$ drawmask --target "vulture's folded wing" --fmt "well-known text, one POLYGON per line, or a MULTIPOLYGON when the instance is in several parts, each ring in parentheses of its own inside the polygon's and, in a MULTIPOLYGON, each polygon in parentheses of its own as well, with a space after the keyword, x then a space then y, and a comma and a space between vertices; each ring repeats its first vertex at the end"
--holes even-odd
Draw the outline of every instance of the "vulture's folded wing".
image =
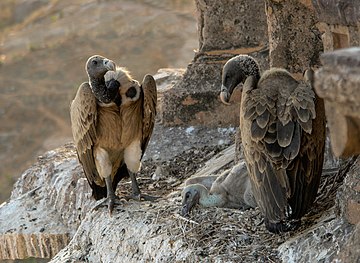
POLYGON ((317 102, 315 94, 311 86, 301 81, 298 86, 293 92, 286 102, 285 113, 291 114, 292 119, 300 133, 299 139, 301 145, 298 150, 290 147, 285 148, 283 155, 287 158, 292 160, 291 165, 287 168, 287 172, 291 187, 293 189, 290 203, 292 207, 293 217, 298 218, 305 214, 306 210, 312 203, 316 196, 321 174, 324 156, 325 126, 324 112, 322 112, 316 104, 317 102))
POLYGON ((141 86, 144 97, 143 102, 143 119, 142 140, 142 144, 141 146, 142 150, 143 155, 150 139, 154 127, 155 121, 156 112, 157 96, 157 92, 156 83, 154 79, 151 75, 145 75, 141 86))
MULTIPOLYGON (((263 209, 269 220, 281 220, 287 214, 297 218, 303 215, 315 197, 321 171, 324 134, 324 122, 319 120, 318 128, 313 128, 316 115, 315 104, 315 95, 311 87, 303 82, 299 83, 291 81, 288 86, 283 86, 281 92, 272 94, 271 91, 274 87, 259 88, 251 90, 248 95, 243 96, 243 118, 248 128, 249 132, 246 140, 251 142, 252 147, 248 147, 249 168, 256 194, 261 200, 263 209), (286 206, 288 201, 292 209, 291 213, 286 206)), ((248 89, 244 84, 244 90, 248 89)))
MULTIPOLYGON (((241 130, 243 142, 246 145, 245 152, 249 173, 252 183, 254 195, 258 204, 269 220, 275 222, 286 218, 288 198, 291 194, 290 184, 285 169, 279 169, 283 161, 287 162, 283 156, 283 148, 279 145, 277 124, 278 120, 276 102, 277 98, 276 94, 260 88, 250 87, 257 84, 248 78, 244 84, 241 109, 241 130)), ((291 133, 292 127, 286 127, 291 133)), ((282 139, 291 140, 291 138, 280 138, 282 139)))
POLYGON ((91 186, 95 183, 94 182, 98 176, 94 160, 93 153, 93 148, 96 137, 97 108, 96 99, 92 92, 89 83, 83 83, 79 88, 75 97, 71 104, 70 108, 71 126, 75 144, 77 151, 78 157, 83 167, 86 176, 91 186))

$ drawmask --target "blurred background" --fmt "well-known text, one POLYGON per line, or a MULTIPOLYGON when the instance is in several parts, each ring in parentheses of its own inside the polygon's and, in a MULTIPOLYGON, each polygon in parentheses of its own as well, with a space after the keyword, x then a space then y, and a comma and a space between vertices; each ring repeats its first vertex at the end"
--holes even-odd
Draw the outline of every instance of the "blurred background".
POLYGON ((88 79, 84 68, 87 58, 96 53, 114 60, 118 65, 127 67, 135 78, 141 81, 145 73, 155 74, 160 67, 185 68, 194 56, 194 50, 198 48, 197 27, 194 0, 0 0, 0 204, 9 197, 14 183, 24 170, 36 161, 37 156, 72 140, 69 113, 69 105, 79 85, 88 79))

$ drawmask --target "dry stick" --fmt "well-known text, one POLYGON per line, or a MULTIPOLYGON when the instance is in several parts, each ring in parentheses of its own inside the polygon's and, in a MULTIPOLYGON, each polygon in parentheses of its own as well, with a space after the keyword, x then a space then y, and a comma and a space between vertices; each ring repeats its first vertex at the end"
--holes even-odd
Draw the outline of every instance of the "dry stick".
POLYGON ((188 219, 180 215, 175 213, 175 214, 172 215, 176 218, 184 221, 190 223, 197 225, 199 225, 199 223, 197 223, 197 222, 190 219, 188 219))

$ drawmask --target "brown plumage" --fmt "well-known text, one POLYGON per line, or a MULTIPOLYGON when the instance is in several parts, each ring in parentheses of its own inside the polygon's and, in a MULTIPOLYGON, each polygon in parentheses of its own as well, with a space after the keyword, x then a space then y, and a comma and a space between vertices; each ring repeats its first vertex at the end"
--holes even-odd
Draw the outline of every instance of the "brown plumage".
MULTIPOLYGON (((312 80, 297 82, 286 70, 274 68, 265 72, 259 79, 260 74, 245 74, 246 80, 243 86, 240 113, 240 127, 243 147, 255 198, 265 218, 265 223, 268 230, 275 233, 287 231, 294 229, 300 224, 300 218, 304 215, 315 199, 317 192, 323 164, 325 136, 325 119, 323 102, 316 96, 311 85, 312 80)), ((237 59, 254 60, 250 57, 245 56, 237 59)))
POLYGON ((151 135, 154 123, 156 103, 156 84, 152 77, 146 76, 141 87, 137 81, 133 80, 125 70, 115 69, 115 65, 112 61, 111 67, 98 66, 104 64, 105 57, 95 56, 88 60, 86 68, 90 81, 81 85, 71 105, 70 111, 73 135, 78 155, 88 181, 93 191, 93 195, 96 200, 107 197, 110 212, 112 212, 115 201, 115 190, 120 180, 130 174, 133 188, 133 195, 139 196, 140 192, 134 173, 140 169, 140 161, 151 135), (99 59, 98 63, 93 64, 94 59, 99 59), (115 73, 118 79, 112 79, 115 73))

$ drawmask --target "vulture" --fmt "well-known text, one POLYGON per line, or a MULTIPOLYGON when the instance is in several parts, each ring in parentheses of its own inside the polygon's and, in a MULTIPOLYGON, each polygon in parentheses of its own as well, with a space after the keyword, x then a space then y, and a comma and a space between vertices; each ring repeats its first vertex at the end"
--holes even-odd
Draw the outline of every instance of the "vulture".
POLYGON ((79 161, 82 165, 85 175, 92 189, 92 195, 97 200, 105 198, 101 204, 107 202, 110 215, 116 201, 115 190, 121 179, 130 175, 132 184, 132 193, 131 198, 154 200, 149 196, 142 196, 134 174, 140 169, 140 162, 150 138, 154 125, 157 97, 155 80, 149 75, 145 76, 142 85, 132 79, 128 72, 121 68, 117 68, 114 62, 99 55, 95 55, 89 58, 86 64, 86 70, 89 80, 81 84, 70 107, 71 127, 79 161))
POLYGON ((270 232, 277 233, 295 230, 301 224, 301 218, 312 204, 316 196, 322 171, 324 156, 325 134, 325 114, 323 101, 315 94, 312 87, 313 79, 313 73, 312 69, 305 71, 304 81, 297 81, 285 69, 273 68, 264 72, 261 76, 258 64, 252 57, 245 55, 238 55, 227 62, 223 67, 220 99, 227 104, 233 91, 238 84, 243 83, 240 111, 240 128, 243 149, 255 199, 264 217, 265 225, 270 232))
POLYGON ((251 207, 256 207, 256 203, 252 193, 250 180, 245 162, 240 162, 229 171, 229 170, 224 171, 220 176, 209 176, 190 178, 185 182, 185 186, 182 192, 182 206, 181 215, 186 216, 196 204, 206 207, 221 207, 241 209, 245 210, 251 207))

